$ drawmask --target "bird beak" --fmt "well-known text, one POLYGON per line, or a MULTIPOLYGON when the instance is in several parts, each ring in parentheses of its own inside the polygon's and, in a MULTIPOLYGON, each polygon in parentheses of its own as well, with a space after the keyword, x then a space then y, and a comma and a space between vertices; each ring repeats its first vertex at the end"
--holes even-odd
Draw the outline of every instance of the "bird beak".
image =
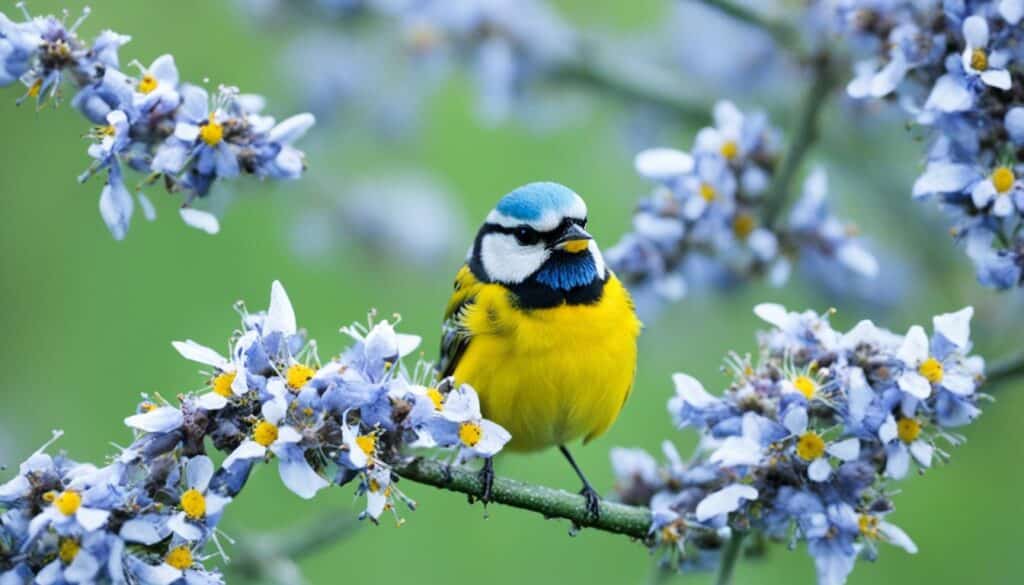
POLYGON ((589 242, 594 238, 583 229, 577 225, 573 224, 561 236, 558 240, 554 242, 553 248, 558 249, 574 254, 580 253, 588 249, 589 242))

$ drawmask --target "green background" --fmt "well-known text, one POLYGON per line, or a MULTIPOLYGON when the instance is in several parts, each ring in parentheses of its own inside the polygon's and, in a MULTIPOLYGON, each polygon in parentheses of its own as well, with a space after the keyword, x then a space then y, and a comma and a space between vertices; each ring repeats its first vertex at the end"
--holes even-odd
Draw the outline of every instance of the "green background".
MULTIPOLYGON (((620 103, 605 101, 581 122, 541 135, 514 123, 487 129, 476 124, 468 83, 449 84, 424 112, 423 129, 408 143, 384 143, 335 125, 319 127, 306 139, 311 167, 306 181, 277 185, 236 181, 216 238, 186 227, 177 219, 173 200, 152 189, 161 217, 153 224, 136 217, 126 241, 114 242, 96 212, 101 179, 79 186, 74 177, 87 166, 85 124, 68 105, 40 112, 13 105, 21 90, 7 87, 0 105, 4 155, 0 163, 0 336, 0 463, 17 464, 59 427, 68 433, 58 444, 76 459, 99 461, 131 437, 121 422, 143 391, 170 395, 202 386, 195 367, 173 353, 168 341, 190 337, 220 349, 237 322, 231 303, 244 298, 253 309, 265 307, 272 279, 284 281, 302 323, 327 354, 345 347, 337 327, 362 318, 370 307, 403 314, 402 330, 424 334, 427 354, 433 351, 440 316, 459 257, 431 271, 379 260, 355 248, 313 262, 295 255, 289 246, 293 216, 310 207, 314 186, 343 185, 368 173, 385 174, 418 165, 438 175, 456 194, 471 225, 483 217, 499 196, 521 183, 548 178, 569 184, 591 204, 591 229, 606 248, 628 227, 631 207, 647 187, 631 172, 631 152, 620 141, 620 103)), ((656 452, 663 438, 672 438, 684 452, 693 445, 693 433, 673 431, 665 407, 675 370, 698 375, 712 391, 721 388, 720 359, 729 350, 752 351, 758 323, 749 309, 760 300, 780 300, 794 307, 840 307, 836 322, 846 327, 867 316, 898 330, 969 303, 977 307, 975 334, 978 351, 992 358, 1020 344, 1020 294, 996 294, 976 286, 964 255, 953 248, 931 208, 909 204, 909 186, 919 169, 920 147, 892 116, 877 124, 859 122, 853 109, 833 102, 818 160, 828 161, 838 205, 874 239, 900 252, 914 268, 914 287, 897 310, 882 312, 818 296, 795 280, 783 291, 756 285, 735 293, 695 296, 646 321, 636 389, 616 427, 576 455, 596 485, 609 492, 613 481, 607 453, 614 445, 641 446, 656 452)), ((400 529, 386 516, 377 528, 368 524, 300 561, 311 583, 642 583, 651 576, 652 558, 643 547, 619 537, 588 531, 570 538, 567 524, 495 505, 487 517, 460 496, 406 483, 403 490, 420 504, 400 529)), ((1018 415, 1024 408, 1024 385, 1016 383, 997 388, 998 400, 967 433, 969 443, 953 451, 953 462, 904 482, 892 520, 910 533, 922 551, 915 557, 885 546, 879 563, 859 563, 850 583, 1018 583, 1024 563, 1022 440, 1018 415)), ((87 38, 106 27, 134 36, 120 55, 147 63, 163 52, 174 53, 184 80, 207 78, 271 96, 271 113, 284 114, 297 105, 298 88, 288 87, 275 63, 289 31, 266 33, 241 16, 232 3, 191 0, 149 2, 97 1, 83 31, 87 38)), ((355 517, 360 507, 349 488, 327 491, 309 503, 286 491, 272 468, 260 470, 221 524, 230 536, 294 529, 338 515, 355 517)), ((636 32, 665 13, 661 2, 598 3, 577 0, 558 4, 567 16, 582 25, 636 32)), ((805 583, 813 581, 813 565, 805 553, 776 546, 767 557, 739 565, 737 583, 805 583)), ((578 481, 556 452, 500 459, 500 474, 575 490, 578 481)), ((741 102, 768 107, 787 122, 796 103, 786 91, 768 97, 746 96, 741 102)), ((688 147, 699 121, 667 129, 674 146, 688 147)), ((36 13, 78 4, 36 1, 30 6, 36 13)), ((678 581, 707 583, 707 575, 687 575, 678 581)))

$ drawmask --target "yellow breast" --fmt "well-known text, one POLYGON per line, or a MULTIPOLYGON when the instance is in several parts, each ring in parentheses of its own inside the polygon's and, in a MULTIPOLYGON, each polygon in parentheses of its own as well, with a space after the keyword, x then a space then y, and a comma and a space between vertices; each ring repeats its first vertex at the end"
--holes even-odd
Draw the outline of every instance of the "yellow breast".
POLYGON ((601 298, 597 303, 586 305, 566 305, 545 309, 523 310, 514 306, 510 294, 504 287, 494 284, 483 284, 463 320, 473 337, 454 372, 455 382, 471 384, 480 395, 483 414, 506 428, 513 435, 507 449, 529 451, 566 443, 581 437, 588 441, 606 431, 617 417, 632 386, 636 362, 636 341, 640 328, 628 293, 613 274, 606 284, 601 298))

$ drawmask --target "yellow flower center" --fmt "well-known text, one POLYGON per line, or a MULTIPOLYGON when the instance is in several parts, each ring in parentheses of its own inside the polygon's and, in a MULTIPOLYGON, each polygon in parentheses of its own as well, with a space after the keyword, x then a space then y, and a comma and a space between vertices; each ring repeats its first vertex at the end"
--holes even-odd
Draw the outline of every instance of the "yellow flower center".
POLYGON ((905 443, 912 443, 917 439, 921 432, 921 425, 916 419, 910 418, 902 418, 897 422, 898 437, 905 443))
POLYGON ((369 491, 377 494, 380 490, 380 485, 378 481, 374 478, 370 478, 368 485, 369 491))
POLYGON ((66 564, 70 564, 75 558, 80 550, 80 546, 78 542, 72 539, 62 539, 59 546, 58 555, 61 561, 66 564))
POLYGON ((1001 166, 995 169, 991 175, 991 180, 997 192, 1002 194, 1008 192, 1012 187, 1015 181, 1015 176, 1013 172, 1009 167, 1001 166))
POLYGON ((461 442, 465 445, 471 447, 475 446, 480 440, 482 436, 482 430, 479 424, 472 422, 463 422, 459 428, 459 437, 461 442))
POLYGON ((139 408, 142 413, 147 413, 157 408, 156 404, 147 401, 142 403, 139 408))
POLYGON ((822 456, 825 451, 825 443, 821 436, 811 430, 801 435, 797 442, 796 449, 798 456, 807 461, 812 461, 822 456))
POLYGON ((970 61, 972 68, 979 71, 983 71, 987 69, 988 63, 988 56, 984 49, 977 48, 972 51, 970 61))
POLYGON ((301 389, 307 382, 313 378, 315 371, 311 368, 302 364, 294 364, 288 368, 286 375, 286 379, 288 386, 295 390, 301 389))
POLYGON ((738 154, 738 145, 736 141, 732 140, 727 140, 721 145, 720 149, 720 153, 725 159, 731 160, 735 158, 738 154))
POLYGON ((193 564, 193 555, 189 548, 185 546, 178 546, 169 551, 165 558, 165 563, 178 570, 184 570, 190 568, 193 564))
POLYGON ((107 125, 98 127, 98 134, 101 136, 115 136, 116 130, 113 125, 107 125))
POLYGON ((233 395, 232 386, 237 374, 236 372, 223 372, 214 377, 212 384, 213 392, 223 397, 228 398, 233 395))
POLYGON ((211 113, 206 124, 201 127, 199 133, 201 140, 210 146, 215 146, 221 142, 223 138, 223 126, 215 120, 215 115, 211 113))
POLYGON ((426 390, 427 397, 428 396, 434 404, 435 410, 440 411, 443 405, 443 396, 439 390, 435 387, 431 387, 426 390))
POLYGON ((180 506, 187 516, 193 519, 199 519, 205 517, 206 507, 206 503, 204 495, 199 491, 195 489, 189 489, 182 494, 180 498, 180 506))
POLYGON ((156 78, 152 75, 147 73, 143 75, 138 84, 137 88, 140 93, 149 94, 157 88, 159 84, 156 78))
POLYGON ((867 537, 877 539, 879 534, 878 527, 879 521, 877 517, 866 515, 860 515, 858 520, 859 530, 861 534, 867 537))
POLYGON ((699 194, 706 202, 710 202, 714 201, 717 197, 717 193, 714 187, 707 183, 701 183, 699 189, 699 194))
POLYGON ((943 378, 944 371, 942 363, 933 357, 929 357, 918 368, 919 373, 931 383, 939 383, 943 378))
POLYGON ((804 396, 809 400, 814 397, 817 391, 817 383, 808 376, 802 375, 795 378, 792 382, 793 386, 804 396))
POLYGON ((53 503, 57 496, 57 492, 51 490, 46 492, 42 496, 42 501, 49 503, 53 503))
POLYGON ((253 432, 253 440, 257 443, 265 447, 268 447, 276 441, 278 437, 278 427, 270 422, 264 420, 259 422, 256 426, 253 432))
POLYGON ((733 222, 733 231, 736 236, 741 239, 746 239, 756 227, 756 221, 752 214, 746 213, 740 213, 735 218, 733 222))
POLYGON ((371 456, 374 454, 376 446, 376 436, 371 434, 358 436, 355 441, 359 447, 367 456, 371 456))
POLYGON ((71 516, 75 514, 80 507, 82 502, 82 497, 78 492, 71 490, 63 492, 54 499, 53 505, 65 516, 71 516))

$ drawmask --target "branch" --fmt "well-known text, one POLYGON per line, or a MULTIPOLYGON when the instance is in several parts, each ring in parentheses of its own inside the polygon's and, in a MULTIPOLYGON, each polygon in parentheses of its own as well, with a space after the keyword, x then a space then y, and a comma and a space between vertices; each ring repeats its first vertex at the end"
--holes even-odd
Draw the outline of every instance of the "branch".
MULTIPOLYGON (((491 502, 540 513, 546 518, 562 518, 572 521, 575 526, 591 528, 644 540, 648 539, 652 518, 649 509, 605 501, 600 502, 600 516, 596 521, 588 517, 583 496, 552 488, 529 484, 506 478, 496 477, 493 484, 491 502)), ((392 468, 398 475, 408 480, 479 498, 482 492, 482 485, 477 472, 463 467, 449 467, 442 463, 424 458, 415 458, 392 468)))
POLYGON ((743 5, 738 4, 730 0, 693 0, 696 2, 715 9, 736 20, 744 22, 761 29, 771 36, 778 45, 790 51, 793 55, 798 56, 803 53, 799 31, 793 27, 789 23, 769 18, 743 5))
POLYGON ((707 118, 710 99, 695 92, 676 71, 651 63, 622 56, 591 39, 580 41, 574 54, 559 65, 552 76, 553 81, 574 83, 599 89, 628 101, 640 101, 673 110, 681 117, 702 120, 707 118))
POLYGON ((811 65, 813 69, 813 78, 799 110, 800 114, 791 133, 789 148, 782 161, 781 167, 776 174, 770 193, 766 201, 764 219, 765 225, 773 225, 776 221, 793 189, 793 182, 806 154, 818 138, 820 117, 828 96, 839 78, 833 73, 828 53, 822 53, 814 57, 811 65))
POLYGON ((985 384, 990 385, 999 384, 1010 380, 1010 379, 1024 375, 1024 351, 998 361, 990 367, 989 367, 985 377, 985 384))
POLYGON ((732 581, 732 576, 742 548, 742 544, 745 537, 744 532, 734 530, 732 535, 722 554, 716 580, 716 585, 730 585, 732 581))

